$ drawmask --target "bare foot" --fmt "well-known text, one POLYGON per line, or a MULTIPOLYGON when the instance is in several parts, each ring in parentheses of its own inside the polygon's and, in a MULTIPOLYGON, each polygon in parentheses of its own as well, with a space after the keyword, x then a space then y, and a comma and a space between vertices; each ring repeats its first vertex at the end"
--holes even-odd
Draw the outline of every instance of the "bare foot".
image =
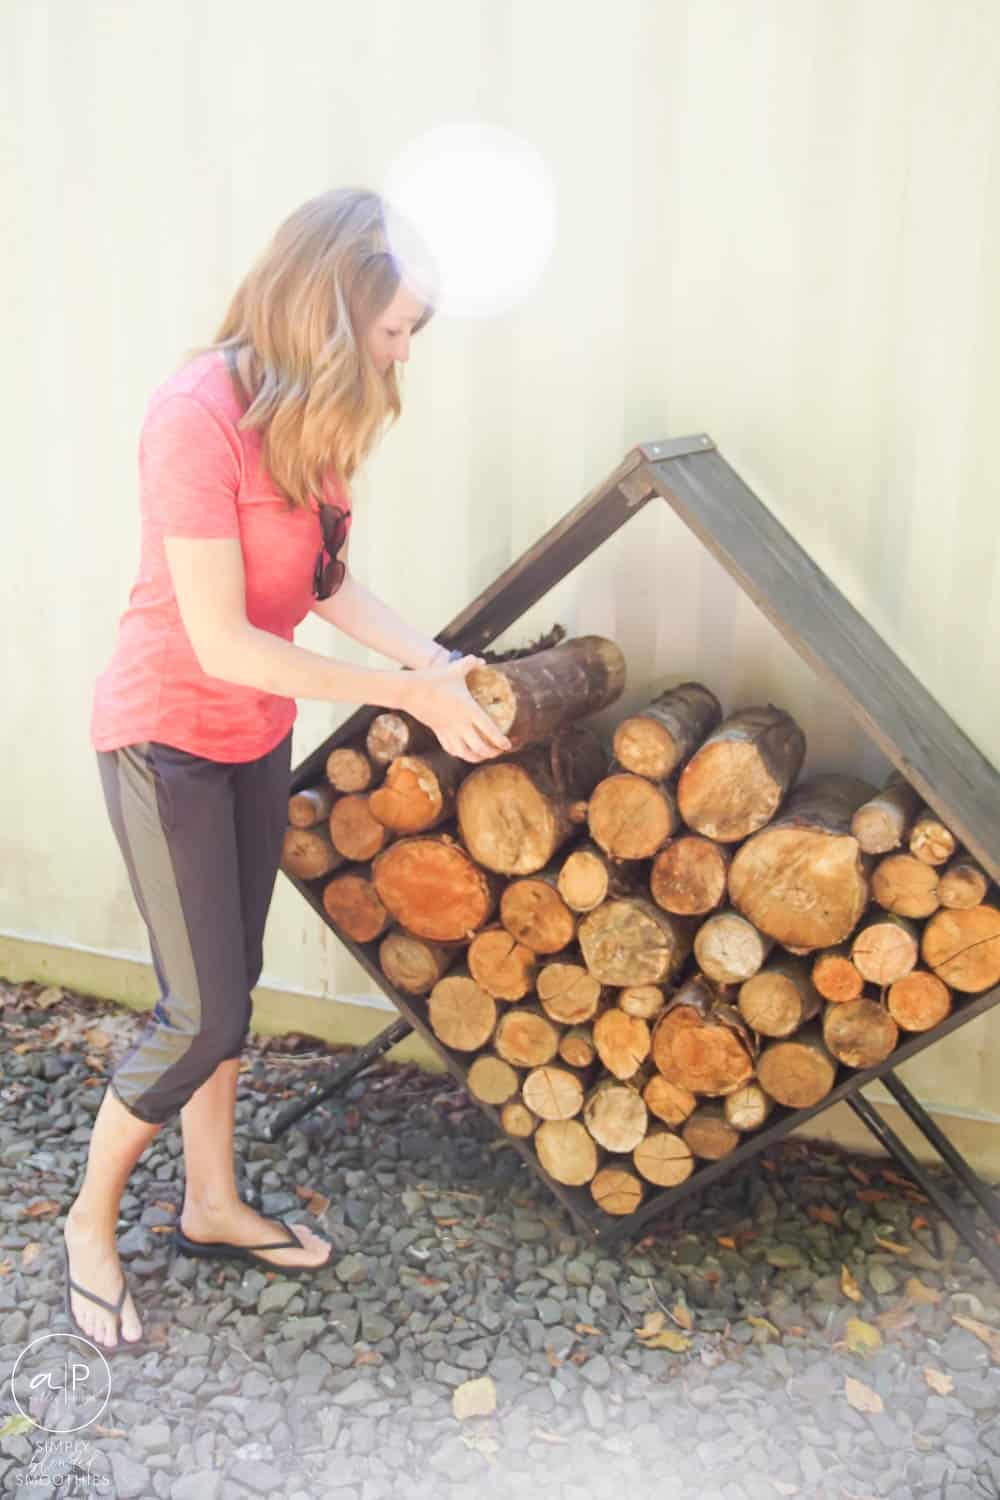
MULTIPOLYGON (((236 1245, 255 1246, 261 1244, 273 1244, 284 1238, 284 1229, 272 1219, 259 1213, 240 1199, 224 1208, 211 1209, 194 1203, 183 1205, 179 1223, 183 1233, 193 1239, 209 1242, 216 1240, 236 1245)), ((326 1263, 333 1255, 333 1245, 304 1225, 296 1223, 288 1226, 299 1240, 301 1247, 254 1252, 278 1267, 308 1266, 313 1267, 326 1263)))
MULTIPOLYGON (((64 1235, 72 1280, 108 1302, 115 1303, 120 1295, 124 1277, 114 1235, 94 1223, 74 1205, 68 1212, 64 1227, 64 1235)), ((120 1316, 120 1334, 117 1315, 70 1288, 71 1309, 85 1335, 97 1343, 112 1347, 139 1339, 143 1331, 131 1294, 126 1294, 120 1316)))

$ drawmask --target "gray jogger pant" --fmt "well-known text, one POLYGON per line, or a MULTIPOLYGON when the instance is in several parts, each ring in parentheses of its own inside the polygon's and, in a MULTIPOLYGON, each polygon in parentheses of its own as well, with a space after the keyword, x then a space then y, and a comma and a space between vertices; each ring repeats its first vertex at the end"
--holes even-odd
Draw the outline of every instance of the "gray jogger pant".
POLYGON ((153 962, 162 992, 141 1035, 116 1066, 108 1083, 114 1095, 137 1117, 149 1123, 163 1123, 179 1110, 222 1060, 240 1056, 251 1018, 251 991, 261 972, 263 934, 287 822, 291 735, 260 759, 243 763, 219 763, 158 742, 144 742, 97 753, 105 798, 137 904, 148 929, 153 962))

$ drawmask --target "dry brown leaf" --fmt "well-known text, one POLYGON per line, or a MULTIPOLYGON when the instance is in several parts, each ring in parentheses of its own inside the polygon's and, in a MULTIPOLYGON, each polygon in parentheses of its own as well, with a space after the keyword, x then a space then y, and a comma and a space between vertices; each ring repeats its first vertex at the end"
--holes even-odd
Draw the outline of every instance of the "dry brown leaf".
POLYGON ((693 1327, 693 1318, 691 1313, 684 1303, 678 1301, 671 1311, 671 1316, 678 1325, 680 1327, 690 1332, 693 1327))
POLYGON ((317 1189, 296 1184, 294 1190, 297 1195, 304 1201, 309 1212, 318 1217, 322 1217, 330 1205, 330 1199, 322 1194, 317 1189))
POLYGON ((177 1206, 175 1202, 168 1200, 153 1200, 152 1206, 156 1207, 165 1212, 177 1213, 177 1206))
POLYGON ((912 1252, 912 1247, 900 1244, 891 1240, 876 1236, 875 1241, 878 1245, 896 1255, 901 1256, 909 1256, 912 1252))
POLYGON ((7 1260, 2 1260, 0 1263, 0 1276, 4 1276, 10 1274, 12 1267, 12 1263, 7 1260))
POLYGON ((555 1352, 552 1346, 545 1346, 545 1355, 550 1368, 557 1369, 561 1368, 564 1362, 555 1352))
POLYGON ((453 1414, 459 1421, 471 1417, 492 1415, 496 1409, 496 1388, 492 1377, 487 1375, 463 1382, 453 1391, 452 1404, 453 1414))
POLYGON ((98 1052, 104 1051, 111 1046, 113 1039, 100 1025, 91 1028, 88 1032, 86 1038, 86 1046, 98 1052))
POLYGON ((845 1328, 845 1335, 847 1347, 851 1352, 865 1356, 878 1351, 882 1346, 883 1341, 881 1333, 877 1327, 861 1319, 852 1317, 848 1319, 845 1328))
POLYGON ((584 1323, 578 1323, 574 1325, 574 1331, 581 1334, 590 1335, 599 1335, 602 1331, 595 1326, 584 1323))
POLYGON ((99 1423, 95 1423, 93 1430, 97 1436, 108 1438, 123 1438, 127 1436, 126 1430, 113 1427, 106 1427, 99 1423))
POLYGON ((748 1315, 746 1320, 751 1326, 756 1327, 764 1328, 776 1338, 780 1337, 780 1331, 775 1324, 766 1318, 753 1315, 748 1315))
POLYGON ((23 1210, 26 1216, 36 1218, 60 1211, 62 1205, 54 1200, 36 1199, 23 1210))
POLYGON ((353 1357, 352 1366, 375 1365, 381 1365, 383 1356, 376 1350, 361 1350, 353 1357))
POLYGON ((971 1319, 959 1314, 953 1314, 951 1320, 981 1340, 989 1348, 991 1360, 996 1363, 1000 1363, 1000 1330, 995 1329, 977 1320, 971 1319))
POLYGON ((918 1188, 911 1180, 901 1175, 890 1168, 883 1168, 880 1174, 883 1180, 910 1191, 917 1192, 918 1188))
POLYGON ((46 987, 32 1001, 33 1008, 47 1009, 58 1003, 65 998, 65 993, 60 987, 46 987))
POLYGON ((923 1371, 927 1385, 939 1395, 949 1395, 954 1389, 954 1382, 950 1376, 931 1367, 924 1366, 923 1371))
POLYGON ((665 1325, 666 1317, 662 1310, 654 1310, 646 1313, 642 1326, 634 1330, 638 1338, 645 1338, 658 1332, 665 1325))
POLYGON ((716 1238, 718 1244, 724 1248, 736 1250, 736 1241, 732 1236, 724 1235, 718 1235, 716 1238))
POLYGON ((929 1287, 920 1281, 918 1277, 912 1276, 906 1281, 904 1289, 905 1294, 910 1301, 918 1304, 935 1305, 941 1301, 943 1294, 939 1291, 929 1287))
POLYGON ((853 1301, 858 1302, 863 1300, 862 1294, 857 1281, 846 1265, 842 1263, 841 1269, 840 1288, 842 1293, 853 1301))
POLYGON ((836 1210, 826 1205, 815 1205, 811 1204, 806 1206, 806 1215, 815 1221, 832 1226, 839 1225, 840 1217, 836 1210))
POLYGON ((665 1348, 675 1353, 685 1352, 690 1346, 690 1341, 684 1334, 671 1330, 665 1329, 642 1341, 645 1348, 665 1348))
POLYGON ((896 1332, 913 1324, 916 1320, 916 1314, 902 1302, 875 1316, 874 1322, 886 1333, 896 1332))
POLYGON ((845 1378, 845 1395, 849 1404, 856 1410, 873 1414, 881 1413, 884 1409, 882 1399, 873 1389, 855 1378, 849 1376, 845 1378))

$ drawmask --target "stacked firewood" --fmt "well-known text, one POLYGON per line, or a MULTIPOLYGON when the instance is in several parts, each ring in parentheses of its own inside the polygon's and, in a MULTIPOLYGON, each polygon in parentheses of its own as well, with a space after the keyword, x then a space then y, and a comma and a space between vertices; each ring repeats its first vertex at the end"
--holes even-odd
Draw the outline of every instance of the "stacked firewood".
POLYGON ((904 1033, 929 1030, 949 1015, 956 995, 981 993, 1000 981, 1000 905, 986 875, 908 783, 895 772, 880 791, 850 775, 822 775, 798 782, 806 739, 788 712, 769 704, 725 715, 715 695, 701 683, 683 682, 616 726, 611 747, 576 721, 615 702, 625 686, 625 662, 613 642, 587 636, 469 676, 470 691, 511 738, 513 752, 475 767, 447 756, 422 726, 398 713, 376 715, 363 743, 332 750, 323 783, 292 796, 282 865, 299 879, 317 882, 333 926, 372 951, 391 986, 420 1004, 438 1041, 467 1064, 467 1088, 496 1111, 506 1132, 531 1140, 543 1169, 558 1182, 587 1187, 604 1212, 630 1214, 652 1186, 675 1187, 703 1161, 726 1156, 778 1106, 803 1110, 829 1094, 841 1068, 863 1069, 888 1059, 904 1033))

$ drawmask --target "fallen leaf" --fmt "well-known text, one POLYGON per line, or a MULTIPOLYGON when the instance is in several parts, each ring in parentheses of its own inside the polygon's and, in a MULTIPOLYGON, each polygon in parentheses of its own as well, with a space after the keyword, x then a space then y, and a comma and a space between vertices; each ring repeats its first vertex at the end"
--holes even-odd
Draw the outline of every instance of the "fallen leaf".
POLYGON ((957 1314, 952 1314, 952 1320, 961 1327, 972 1333, 978 1338, 989 1348, 991 1359, 996 1363, 1000 1363, 1000 1330, 995 1329, 979 1321, 957 1314))
POLYGON ((870 1182, 870 1176, 861 1169, 853 1164, 848 1164, 847 1170, 856 1180, 867 1186, 870 1182))
POLYGON ((106 1427, 99 1423, 95 1423, 93 1430, 97 1436, 108 1438, 123 1438, 127 1436, 126 1430, 113 1427, 106 1427))
POLYGON ((859 1200, 870 1203, 874 1203, 888 1200, 891 1195, 881 1189, 875 1188, 866 1188, 858 1191, 855 1195, 859 1200))
POLYGON ((12 1268, 12 1262, 5 1260, 0 1261, 0 1276, 4 1276, 9 1274, 12 1268))
POLYGON ((584 1323, 576 1323, 574 1327, 573 1331, 577 1333, 589 1335, 599 1335, 602 1331, 592 1325, 584 1323))
POLYGON ((873 1321, 886 1333, 896 1332, 911 1325, 916 1321, 916 1314, 904 1304, 896 1305, 877 1315, 873 1321))
POLYGON ((942 1299, 943 1294, 939 1291, 929 1287, 923 1283, 916 1277, 911 1277, 905 1282, 904 1293, 913 1302, 918 1304, 933 1305, 939 1303, 942 1299))
POLYGON ((876 1236, 875 1241, 878 1245, 894 1254, 901 1256, 909 1256, 912 1252, 912 1247, 900 1244, 891 1240, 876 1236))
POLYGON ((9 1416, 0 1427, 0 1439, 20 1435, 32 1429, 36 1425, 30 1417, 19 1414, 9 1416))
POLYGON ((377 1350, 360 1350, 355 1356, 352 1362, 353 1366, 374 1365, 382 1364, 382 1357, 377 1350))
POLYGON ((689 1332, 693 1327, 693 1318, 689 1310, 682 1302, 677 1302, 671 1312, 671 1316, 678 1325, 689 1332))
POLYGON ((800 1337, 807 1337, 807 1330, 799 1325, 791 1325, 786 1328, 785 1332, 789 1335, 800 1337))
POLYGON ((732 1236, 724 1235, 717 1235, 717 1243, 724 1248, 736 1250, 736 1241, 732 1236))
POLYGON ((858 1302, 863 1300, 862 1294, 857 1281, 845 1264, 842 1263, 840 1283, 841 1292, 853 1301, 858 1302))
POLYGON ((848 1349, 853 1353, 864 1356, 877 1351, 882 1347, 883 1341, 882 1336, 878 1328, 858 1318, 849 1318, 846 1323, 845 1334, 848 1349))
POLYGON ((642 1326, 634 1331, 639 1338, 644 1338, 654 1334, 664 1327, 666 1319, 665 1314, 660 1310, 654 1310, 646 1313, 642 1326))
POLYGON ((892 1168, 883 1168, 880 1174, 883 1180, 900 1187, 914 1192, 918 1191, 916 1184, 909 1179, 897 1173, 892 1168))
POLYGON ((684 1334, 671 1330, 663 1330, 642 1341, 645 1348, 664 1348, 676 1353, 685 1352, 690 1346, 690 1341, 684 1334))
POLYGON ((95 1026, 88 1031, 85 1042, 86 1046, 99 1052, 107 1049, 112 1044, 113 1038, 99 1026, 95 1026))
POLYGON ((453 1217, 451 1218, 435 1218, 435 1223, 440 1227, 454 1227, 462 1222, 460 1217, 453 1217))
POLYGON ((776 1338, 780 1337, 780 1331, 775 1324, 766 1318, 753 1315, 748 1315, 746 1321, 752 1326, 766 1329, 776 1338))
POLYGON ((457 1420, 463 1420, 470 1417, 491 1415, 496 1409, 496 1389, 492 1377, 485 1376, 464 1382, 455 1389, 452 1399, 452 1411, 457 1420))
POLYGON ((560 1369, 564 1362, 555 1352, 551 1345, 545 1347, 545 1353, 547 1361, 550 1367, 554 1369, 560 1369))
POLYGON ((305 1203, 309 1212, 318 1218, 322 1217, 330 1205, 330 1199, 315 1189, 296 1184, 295 1192, 305 1203))
POLYGON ((881 1413, 884 1409, 882 1399, 872 1388, 848 1375, 845 1379, 845 1396, 850 1406, 856 1410, 873 1414, 881 1413))
POLYGON ((160 1209, 165 1212, 177 1213, 177 1206, 175 1202, 168 1200, 154 1200, 152 1206, 160 1209))
POLYGON ((806 1206, 806 1215, 815 1221, 832 1226, 839 1226, 840 1216, 834 1209, 826 1205, 815 1205, 811 1204, 806 1206))
POLYGON ((156 1225, 151 1227, 151 1232, 154 1234, 158 1234, 165 1235, 174 1233, 174 1227, 170 1225, 156 1225))
POLYGON ((60 987, 47 987, 34 997, 33 1004, 35 1008, 47 1009, 58 1003, 65 998, 65 993, 60 987))
POLYGON ((954 1390, 954 1382, 950 1376, 931 1367, 924 1366, 923 1371, 927 1385, 939 1395, 948 1395, 954 1390))
POLYGON ((43 1216, 60 1211, 62 1205, 54 1200, 36 1199, 23 1210, 26 1216, 34 1218, 43 1216))

